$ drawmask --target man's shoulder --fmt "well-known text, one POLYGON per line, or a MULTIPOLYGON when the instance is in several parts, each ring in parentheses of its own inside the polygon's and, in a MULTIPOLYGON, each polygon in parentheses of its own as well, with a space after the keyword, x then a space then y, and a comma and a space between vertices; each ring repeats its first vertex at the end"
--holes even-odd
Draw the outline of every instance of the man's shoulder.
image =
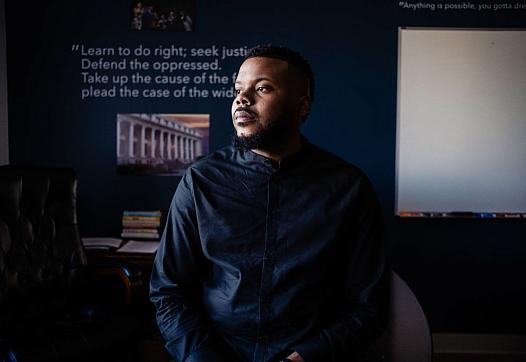
POLYGON ((319 168, 315 174, 320 174, 330 179, 333 185, 343 185, 348 190, 355 190, 351 193, 354 195, 375 195, 375 190, 370 178, 360 167, 318 146, 312 145, 313 153, 317 160, 315 163, 319 168))
POLYGON ((207 155, 202 157, 189 166, 189 171, 194 171, 200 173, 205 172, 208 170, 213 169, 234 163, 235 155, 237 151, 233 146, 225 146, 207 155))
POLYGON ((338 172, 347 174, 351 176, 360 177, 364 177, 365 175, 364 171, 360 168, 354 164, 338 156, 331 152, 324 149, 319 146, 313 144, 309 144, 310 152, 312 156, 316 160, 316 164, 323 168, 330 169, 338 172))

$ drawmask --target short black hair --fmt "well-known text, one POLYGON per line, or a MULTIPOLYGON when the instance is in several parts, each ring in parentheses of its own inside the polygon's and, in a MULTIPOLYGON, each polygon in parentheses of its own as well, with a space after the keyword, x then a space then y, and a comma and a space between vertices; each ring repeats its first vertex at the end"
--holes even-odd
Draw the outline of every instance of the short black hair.
POLYGON ((289 48, 267 44, 268 45, 258 45, 248 50, 244 60, 255 57, 263 57, 279 59, 285 61, 294 66, 302 73, 306 76, 309 82, 309 90, 311 102, 314 102, 314 97, 315 83, 314 74, 310 65, 306 59, 299 53, 289 48))

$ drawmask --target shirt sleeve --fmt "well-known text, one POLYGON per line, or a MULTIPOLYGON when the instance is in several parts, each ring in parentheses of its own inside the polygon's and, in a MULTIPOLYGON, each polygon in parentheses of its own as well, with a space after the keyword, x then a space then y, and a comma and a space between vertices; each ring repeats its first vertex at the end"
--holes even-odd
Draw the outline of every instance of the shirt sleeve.
POLYGON ((316 362, 339 361, 365 348, 379 336, 385 327, 388 319, 389 285, 385 254, 383 218, 380 205, 372 186, 366 177, 362 176, 355 184, 351 191, 353 195, 352 204, 348 215, 350 228, 346 232, 344 236, 348 242, 348 263, 342 270, 344 291, 340 294, 342 299, 333 318, 324 325, 318 334, 291 348, 296 351, 303 357, 306 362, 316 362))
POLYGON ((192 187, 189 168, 182 178, 173 197, 161 241, 155 257, 150 284, 150 298, 156 309, 156 318, 161 333, 166 343, 166 349, 177 361, 192 362, 217 361, 224 361, 219 345, 219 341, 207 324, 206 318, 200 308, 201 302, 201 275, 206 272, 206 263, 201 249, 196 217, 192 187))

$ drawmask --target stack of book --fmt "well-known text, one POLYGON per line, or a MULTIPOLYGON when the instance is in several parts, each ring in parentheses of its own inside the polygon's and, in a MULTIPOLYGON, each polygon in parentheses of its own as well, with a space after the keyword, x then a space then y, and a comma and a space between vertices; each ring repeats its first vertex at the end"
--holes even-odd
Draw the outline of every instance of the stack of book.
POLYGON ((121 237, 125 239, 159 239, 159 229, 161 222, 161 211, 123 211, 122 222, 122 230, 121 237))

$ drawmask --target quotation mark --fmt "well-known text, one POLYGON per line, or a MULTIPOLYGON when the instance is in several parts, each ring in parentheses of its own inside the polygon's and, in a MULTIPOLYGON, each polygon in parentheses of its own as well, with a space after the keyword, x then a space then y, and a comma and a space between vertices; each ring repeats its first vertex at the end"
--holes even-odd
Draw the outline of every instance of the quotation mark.
POLYGON ((403 6, 404 4, 404 3, 402 0, 400 3, 399 1, 399 6, 403 6))
POLYGON ((77 44, 73 44, 72 47, 72 51, 78 51, 79 49, 79 45, 77 44))

